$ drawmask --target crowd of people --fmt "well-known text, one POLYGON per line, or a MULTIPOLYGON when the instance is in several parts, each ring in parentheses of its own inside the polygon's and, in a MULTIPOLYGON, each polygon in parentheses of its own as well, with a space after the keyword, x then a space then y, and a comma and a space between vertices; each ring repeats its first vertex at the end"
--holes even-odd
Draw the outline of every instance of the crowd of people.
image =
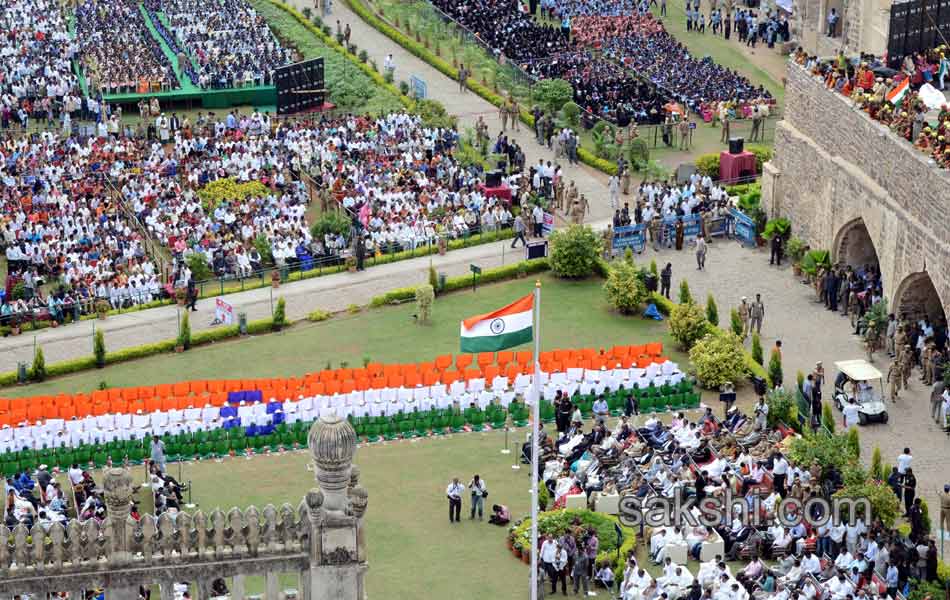
POLYGON ((793 55, 794 61, 825 81, 827 87, 849 98, 871 118, 886 125, 897 135, 907 140, 942 168, 950 168, 950 109, 945 102, 940 108, 935 123, 929 123, 927 115, 931 110, 917 92, 923 85, 936 83, 942 87, 950 66, 940 49, 905 57, 900 70, 888 77, 878 76, 875 71, 887 66, 884 62, 872 56, 862 56, 856 59, 847 59, 842 52, 834 60, 820 60, 799 48, 793 55))
POLYGON ((77 464, 73 464, 66 474, 72 488, 71 492, 63 489, 60 483, 46 465, 40 465, 35 472, 20 471, 5 480, 4 501, 6 505, 5 516, 5 526, 10 529, 22 523, 30 530, 36 523, 48 532, 54 523, 66 524, 68 510, 74 509, 80 521, 91 519, 104 520, 106 509, 101 490, 97 489, 95 482, 90 473, 77 464))
POLYGON ((90 91, 100 91, 107 94, 172 90, 180 87, 174 68, 159 44, 148 29, 138 3, 130 0, 120 0, 116 2, 103 2, 95 0, 85 0, 75 8, 76 34, 80 44, 79 53, 90 91))
POLYGON ((189 72, 193 83, 203 89, 210 89, 271 84, 273 70, 293 61, 291 50, 282 46, 270 30, 265 21, 245 0, 225 0, 218 2, 201 2, 197 0, 150 0, 145 4, 149 11, 165 13, 175 37, 176 48, 184 60, 178 60, 192 68, 189 54, 198 65, 189 72))

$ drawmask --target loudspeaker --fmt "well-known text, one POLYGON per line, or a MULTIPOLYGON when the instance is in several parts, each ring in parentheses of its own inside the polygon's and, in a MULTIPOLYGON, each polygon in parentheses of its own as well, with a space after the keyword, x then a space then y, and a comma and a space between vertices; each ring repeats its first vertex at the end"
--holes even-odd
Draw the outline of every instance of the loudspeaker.
POLYGON ((491 188, 495 188, 500 187, 501 184, 502 172, 497 170, 486 172, 486 179, 485 186, 491 188))
POLYGON ((740 137, 729 138, 729 150, 730 154, 739 154, 743 152, 744 148, 744 138, 740 137))
POLYGON ((324 58, 318 58, 277 68, 273 75, 273 82, 276 88, 277 100, 277 111, 279 115, 289 114, 322 107, 325 98, 324 87, 324 58))
POLYGON ((540 258, 544 258, 548 256, 548 240, 530 243, 525 246, 525 259, 530 260, 540 258))

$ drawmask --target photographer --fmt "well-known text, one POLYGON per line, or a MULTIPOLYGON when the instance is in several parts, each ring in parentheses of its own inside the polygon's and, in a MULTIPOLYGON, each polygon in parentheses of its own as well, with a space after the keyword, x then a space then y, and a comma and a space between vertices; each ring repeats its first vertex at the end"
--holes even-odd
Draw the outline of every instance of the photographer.
POLYGON ((477 511, 479 520, 483 520, 483 512, 484 500, 488 495, 486 482, 477 474, 475 474, 469 484, 471 496, 471 508, 470 519, 474 519, 477 511))

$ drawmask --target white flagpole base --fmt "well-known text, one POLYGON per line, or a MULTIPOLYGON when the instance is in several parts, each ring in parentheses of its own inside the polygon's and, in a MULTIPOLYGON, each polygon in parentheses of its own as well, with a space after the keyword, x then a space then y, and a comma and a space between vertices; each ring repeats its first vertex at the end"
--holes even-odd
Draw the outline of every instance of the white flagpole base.
POLYGON ((510 449, 506 449, 502 449, 500 452, 504 455, 507 455, 511 453, 510 449))
POLYGON ((521 466, 519 465, 512 465, 512 470, 520 470, 521 466))

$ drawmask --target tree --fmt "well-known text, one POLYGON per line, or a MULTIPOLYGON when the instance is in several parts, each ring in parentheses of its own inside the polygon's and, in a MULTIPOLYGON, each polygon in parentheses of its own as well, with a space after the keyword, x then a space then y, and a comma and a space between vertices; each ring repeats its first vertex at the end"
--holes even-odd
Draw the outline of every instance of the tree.
POLYGON ((849 451, 856 460, 860 458, 860 443, 858 430, 853 425, 849 430, 847 436, 847 440, 849 451))
POLYGON ((650 271, 655 277, 659 278, 659 272, 657 264, 655 260, 656 259, 652 259, 650 265, 650 271))
POLYGON ((580 120, 579 120, 581 109, 579 105, 572 101, 568 101, 563 106, 561 110, 565 121, 570 127, 576 128, 579 124, 580 120))
POLYGON ((101 329, 97 329, 94 336, 94 354, 96 366, 98 368, 104 368, 106 361, 106 347, 104 339, 104 334, 101 329))
MULTIPOLYGON (((751 353, 753 360, 760 365, 764 365, 764 356, 761 341, 759 334, 756 332, 752 334, 751 353)), ((738 316, 735 310, 731 311, 738 316)))
POLYGON ((672 310, 669 317, 671 335, 681 346, 685 350, 689 350, 699 340, 711 330, 710 324, 699 307, 692 303, 676 304, 672 310))
POLYGON ((870 471, 870 476, 874 479, 881 481, 886 479, 887 474, 882 472, 883 466, 882 457, 880 448, 876 446, 872 454, 872 457, 870 471))
POLYGON ((279 297, 276 307, 272 316, 272 322, 271 327, 273 331, 280 331, 286 324, 286 305, 284 297, 279 297))
POLYGON ((711 325, 718 327, 719 323, 718 307, 713 296, 710 292, 707 296, 706 311, 706 317, 711 325))
POLYGON ((191 334, 189 314, 186 309, 182 317, 179 334, 177 341, 177 345, 182 347, 185 350, 190 349, 192 340, 191 339, 191 334))
POLYGON ((699 383, 708 389, 717 389, 727 382, 735 384, 741 380, 746 374, 743 346, 740 338, 732 333, 714 327, 710 332, 693 345, 689 352, 689 357, 696 371, 696 376, 699 383))
POLYGON ((603 287, 608 303, 622 314, 635 314, 646 298, 647 292, 644 284, 636 268, 631 261, 617 261, 610 266, 607 279, 603 287))
POLYGON ((588 226, 572 225, 566 229, 556 230, 550 235, 550 256, 549 260, 552 270, 556 276, 566 278, 583 278, 591 275, 601 254, 602 245, 601 238, 588 226))
POLYGON ((417 308, 417 324, 428 324, 431 319, 432 308, 435 297, 433 286, 427 284, 417 287, 415 291, 415 297, 417 308))
POLYGON ((37 345, 35 351, 33 360, 29 374, 29 379, 34 382, 43 382, 46 378, 47 374, 44 355, 41 346, 37 345))
POLYGON ((822 409, 821 422, 824 427, 833 434, 835 431, 835 421, 830 404, 828 403, 824 403, 822 409))
POLYGON ((186 259, 186 263, 192 274, 193 279, 197 282, 209 279, 213 276, 213 271, 208 263, 207 258, 204 252, 198 251, 190 254, 186 259))
POLYGON ((681 304, 692 303, 693 301, 689 287, 688 282, 684 279, 680 282, 679 291, 679 301, 681 304))
POLYGON ((573 89, 570 83, 562 79, 543 79, 534 85, 532 92, 532 100, 536 103, 542 106, 551 113, 555 113, 561 109, 565 104, 573 99, 574 93, 573 89))
POLYGON ((771 353, 768 369, 768 375, 772 387, 778 387, 782 385, 783 381, 783 374, 781 356, 777 349, 773 349, 771 353))
POLYGON ((730 312, 730 327, 733 333, 734 333, 741 338, 743 333, 743 326, 740 318, 737 309, 733 308, 730 312))

